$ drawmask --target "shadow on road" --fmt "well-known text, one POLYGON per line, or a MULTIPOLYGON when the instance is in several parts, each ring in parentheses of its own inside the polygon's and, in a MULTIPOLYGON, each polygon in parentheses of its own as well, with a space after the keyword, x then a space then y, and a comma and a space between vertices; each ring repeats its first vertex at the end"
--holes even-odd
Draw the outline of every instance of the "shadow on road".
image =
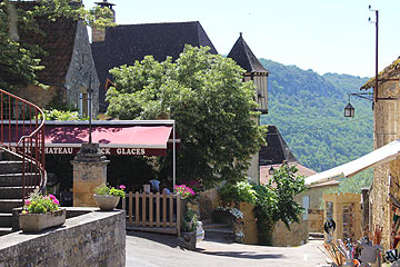
POLYGON ((252 252, 240 251, 211 251, 213 252, 206 251, 202 251, 203 254, 218 256, 222 256, 229 257, 237 258, 256 259, 275 259, 282 258, 285 257, 281 254, 261 254, 252 252))
POLYGON ((127 231, 126 235, 129 236, 133 236, 142 238, 157 242, 173 248, 179 247, 177 238, 175 235, 171 235, 155 233, 149 233, 137 231, 127 231))

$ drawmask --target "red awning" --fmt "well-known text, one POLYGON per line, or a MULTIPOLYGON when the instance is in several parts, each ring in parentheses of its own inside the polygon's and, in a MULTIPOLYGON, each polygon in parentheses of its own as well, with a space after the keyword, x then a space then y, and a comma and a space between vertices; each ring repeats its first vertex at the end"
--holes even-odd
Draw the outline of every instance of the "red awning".
MULTIPOLYGON (((99 143, 104 154, 131 155, 162 155, 166 154, 167 144, 172 128, 168 126, 132 126, 128 127, 104 126, 96 126, 92 128, 92 143, 99 143)), ((80 144, 89 142, 89 130, 87 126, 64 126, 58 127, 46 126, 45 133, 45 145, 48 154, 70 154, 68 150, 59 151, 59 148, 80 148, 80 144)))
MULTIPOLYGON (((92 143, 99 143, 103 154, 108 155, 143 156, 162 155, 166 155, 167 145, 171 135, 172 125, 125 125, 127 124, 117 125, 115 122, 108 125, 104 123, 92 126, 92 143)), ((88 143, 89 139, 89 130, 88 125, 82 125, 82 123, 77 123, 74 125, 46 124, 45 129, 45 150, 46 154, 76 154, 79 150, 82 143, 88 143)), ((13 133, 10 141, 15 145, 16 141, 13 133)), ((22 131, 18 127, 18 132, 22 131)))

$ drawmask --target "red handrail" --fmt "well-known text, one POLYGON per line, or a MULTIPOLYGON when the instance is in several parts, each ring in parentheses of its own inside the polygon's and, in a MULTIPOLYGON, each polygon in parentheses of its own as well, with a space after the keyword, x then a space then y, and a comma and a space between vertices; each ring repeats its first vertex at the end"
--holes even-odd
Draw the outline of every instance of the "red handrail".
POLYGON ((11 152, 22 160, 22 199, 26 199, 33 188, 43 189, 46 184, 45 157, 44 128, 44 113, 38 106, 26 100, 0 89, 0 148, 11 152))

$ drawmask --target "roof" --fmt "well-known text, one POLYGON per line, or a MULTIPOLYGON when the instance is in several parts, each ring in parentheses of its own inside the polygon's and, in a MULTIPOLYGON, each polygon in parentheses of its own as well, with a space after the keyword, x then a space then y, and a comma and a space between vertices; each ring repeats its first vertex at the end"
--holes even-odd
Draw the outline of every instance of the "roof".
POLYGON ((336 180, 332 180, 330 181, 319 183, 314 184, 309 186, 309 188, 317 188, 324 187, 333 186, 337 186, 341 183, 340 182, 336 180))
MULTIPOLYGON (((46 51, 46 55, 43 56, 40 64, 47 68, 37 72, 38 80, 42 83, 50 85, 64 86, 66 76, 70 65, 74 45, 78 21, 68 18, 59 18, 54 22, 44 19, 37 19, 40 30, 44 33, 44 35, 34 32, 24 32, 20 34, 20 41, 23 42, 33 44, 38 44, 42 49, 46 51)), ((18 2, 19 7, 26 9, 31 9, 36 2, 18 2)))
POLYGON ((238 65, 239 65, 249 73, 255 73, 253 72, 264 73, 268 73, 268 72, 253 53, 243 38, 242 33, 240 33, 240 36, 236 42, 228 55, 228 57, 234 59, 238 65))
MULTIPOLYGON (((142 24, 120 25, 115 27, 107 28, 104 42, 96 42, 92 43, 92 53, 94 58, 97 72, 103 89, 106 79, 110 77, 108 71, 114 67, 126 64, 133 65, 135 60, 142 60, 146 55, 151 55, 158 61, 164 61, 169 55, 175 61, 183 50, 186 43, 196 47, 203 46, 210 46, 210 53, 217 54, 217 51, 201 25, 198 21, 186 22, 156 23, 142 24)), ((100 97, 102 102, 104 102, 105 90, 100 90, 100 97)))
MULTIPOLYGON (((262 166, 260 166, 260 183, 262 184, 266 184, 272 176, 269 173, 270 168, 273 167, 273 169, 278 169, 282 166, 283 162, 278 164, 274 164, 262 166)), ((290 167, 291 166, 295 166, 298 170, 297 175, 307 177, 315 174, 317 173, 313 170, 308 168, 300 164, 298 161, 288 163, 290 167)))
POLYGON ((400 139, 398 139, 373 151, 359 158, 349 162, 325 171, 321 172, 309 177, 305 181, 305 185, 311 185, 315 183, 320 183, 343 177, 351 177, 357 174, 366 169, 386 163, 391 161, 397 158, 400 154, 400 139))
POLYGON ((263 165, 280 164, 284 161, 293 162, 297 161, 297 160, 289 148, 287 144, 281 135, 277 127, 272 125, 270 125, 267 132, 266 137, 267 146, 262 146, 259 152, 259 165, 261 166, 263 165))
MULTIPOLYGON (((400 57, 399 57, 395 60, 381 72, 378 75, 378 81, 381 82, 385 80, 385 78, 393 78, 393 76, 400 76, 400 57)), ((374 77, 370 79, 365 83, 365 84, 361 86, 360 90, 366 90, 370 88, 375 87, 375 77, 374 77)))

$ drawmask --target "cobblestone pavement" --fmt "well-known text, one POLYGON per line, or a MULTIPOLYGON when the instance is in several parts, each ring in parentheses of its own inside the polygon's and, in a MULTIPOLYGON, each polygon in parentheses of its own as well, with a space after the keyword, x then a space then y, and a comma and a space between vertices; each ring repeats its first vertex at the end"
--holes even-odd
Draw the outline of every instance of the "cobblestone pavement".
POLYGON ((130 232, 127 236, 126 241, 127 267, 154 267, 158 266, 167 267, 178 267, 182 266, 197 267, 211 267, 215 266, 220 267, 230 267, 243 266, 248 267, 265 266, 278 267, 282 266, 309 267, 327 267, 326 258, 317 247, 322 245, 322 241, 318 240, 314 240, 302 246, 290 248, 284 248, 260 246, 246 245, 234 243, 230 244, 210 241, 203 241, 199 243, 197 251, 191 251, 180 248, 177 244, 176 237, 172 236, 135 232, 130 232))

